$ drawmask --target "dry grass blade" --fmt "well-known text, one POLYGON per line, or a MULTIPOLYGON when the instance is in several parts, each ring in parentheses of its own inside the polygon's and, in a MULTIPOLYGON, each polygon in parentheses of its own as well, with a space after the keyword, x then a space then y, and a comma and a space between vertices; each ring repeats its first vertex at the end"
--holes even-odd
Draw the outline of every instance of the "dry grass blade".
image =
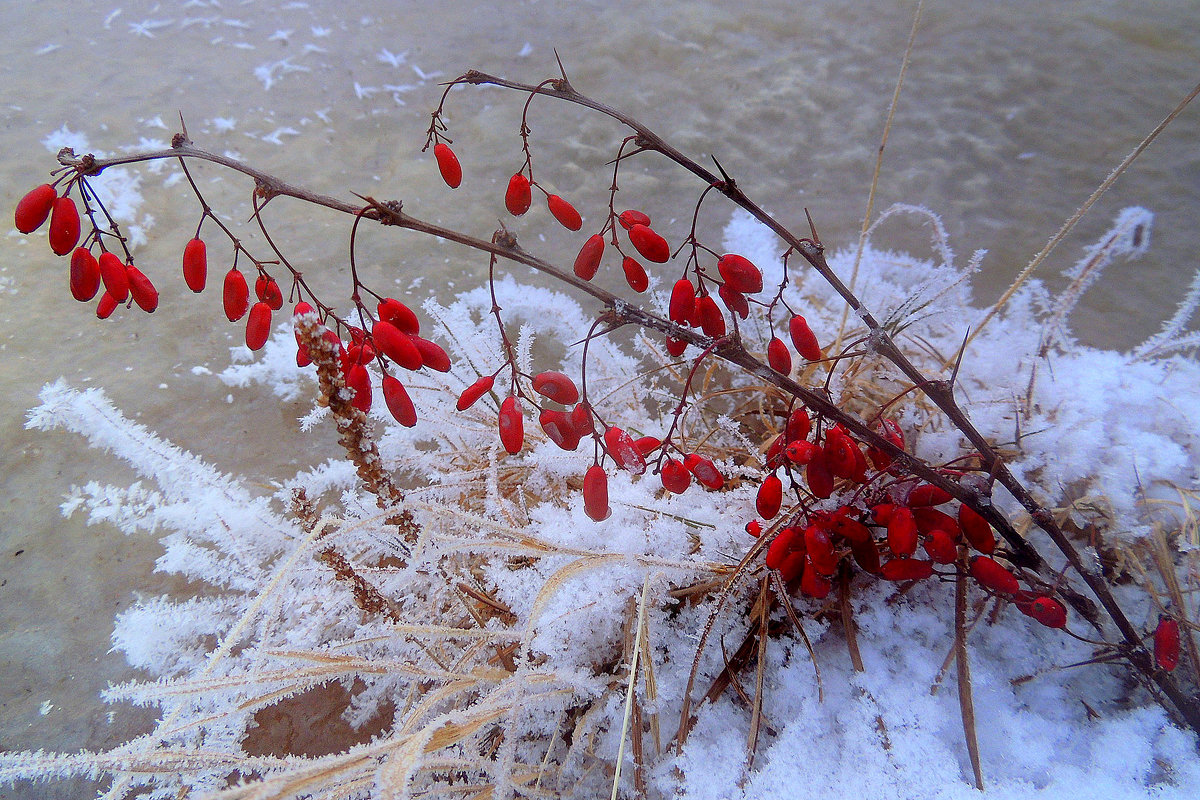
POLYGON ((769 636, 769 621, 771 601, 770 588, 770 574, 762 577, 758 604, 757 635, 758 641, 755 677, 755 691, 753 699, 751 719, 747 741, 747 751, 746 770, 752 769, 762 724, 762 701, 764 688, 765 666, 769 636))
POLYGON ((857 633, 853 615, 853 611, 849 595, 849 580, 847 575, 843 574, 839 587, 841 618, 846 639, 848 652, 852 663, 853 669, 857 672, 864 672, 865 668, 857 642, 857 633))
POLYGON ((818 691, 818 700, 823 702, 823 685, 820 668, 815 655, 815 651, 807 635, 788 598, 785 586, 779 573, 775 571, 773 575, 778 593, 781 598, 781 603, 789 620, 804 643, 814 668, 818 691))
POLYGON ((966 550, 960 546, 959 568, 955 581, 955 656, 959 703, 968 755, 972 766, 976 788, 982 792, 984 788, 976 730, 967 644, 968 628, 967 624, 968 584, 965 568, 966 550))
POLYGON ((629 731, 634 703, 645 618, 650 575, 644 579, 638 603, 638 614, 635 629, 635 640, 631 651, 629 667, 629 678, 619 747, 615 764, 611 798, 616 800, 618 793, 626 739, 629 731))

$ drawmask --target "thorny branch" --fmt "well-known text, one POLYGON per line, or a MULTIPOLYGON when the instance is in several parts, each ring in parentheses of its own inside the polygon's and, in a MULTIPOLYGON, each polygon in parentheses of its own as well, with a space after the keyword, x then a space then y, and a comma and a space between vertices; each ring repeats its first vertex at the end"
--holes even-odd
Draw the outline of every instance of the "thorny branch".
MULTIPOLYGON (((797 236, 753 202, 720 164, 721 175, 713 174, 636 119, 576 91, 566 77, 531 85, 472 70, 447 84, 491 85, 535 95, 542 95, 589 108, 633 130, 635 149, 621 158, 654 151, 693 174, 758 220, 809 263, 846 303, 868 329, 867 346, 893 364, 940 409, 978 454, 986 479, 952 480, 891 442, 860 419, 836 406, 824 392, 805 387, 770 368, 746 349, 736 331, 715 340, 663 318, 524 250, 507 231, 486 241, 421 219, 404 211, 401 203, 364 197, 365 207, 297 186, 233 158, 197 148, 183 133, 175 135, 171 148, 99 159, 90 154, 78 156, 68 147, 59 152, 58 161, 83 176, 94 176, 111 166, 168 159, 209 161, 254 179, 257 211, 275 198, 283 196, 353 216, 434 236, 529 267, 598 300, 611 322, 649 328, 709 351, 719 358, 794 397, 824 417, 838 422, 862 441, 889 454, 903 469, 942 489, 983 516, 1009 543, 1015 565, 1041 572, 1047 567, 1043 559, 991 502, 992 484, 997 481, 1019 502, 1086 583, 1125 641, 1118 649, 1147 685, 1157 687, 1190 728, 1200 735, 1200 705, 1177 685, 1168 672, 1158 669, 1141 636, 1119 606, 1103 576, 1087 564, 1051 514, 1012 473, 988 440, 975 426, 955 398, 953 380, 933 379, 920 372, 856 295, 828 265, 819 239, 797 236)), ((1101 627, 1091 600, 1063 587, 1063 597, 1097 628, 1101 627)))

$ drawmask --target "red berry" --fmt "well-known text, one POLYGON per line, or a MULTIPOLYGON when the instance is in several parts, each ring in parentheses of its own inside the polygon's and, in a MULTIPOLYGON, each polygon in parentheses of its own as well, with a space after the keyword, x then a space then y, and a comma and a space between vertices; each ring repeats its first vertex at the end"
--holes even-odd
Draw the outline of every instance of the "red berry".
POLYGON ((118 303, 126 301, 129 291, 126 266, 116 254, 111 252, 104 252, 99 258, 98 265, 103 283, 107 293, 118 303))
POLYGON ((824 450, 826 464, 830 472, 836 477, 848 479, 855 477, 857 470, 857 460, 855 456, 856 444, 840 428, 834 427, 827 432, 824 450))
POLYGON ((745 295, 731 288, 729 284, 722 284, 718 289, 718 294, 727 309, 736 314, 743 320, 748 318, 750 309, 745 295))
POLYGON ((622 262, 622 267, 625 277, 630 288, 639 293, 644 292, 648 287, 648 277, 645 270, 639 262, 631 257, 625 256, 622 262))
POLYGON ((641 225, 648 226, 652 223, 650 217, 641 211, 631 209, 624 211, 619 215, 618 220, 624 229, 629 230, 635 225, 641 225))
POLYGON ((957 559, 957 548, 953 535, 941 529, 935 529, 926 535, 923 548, 933 562, 940 564, 951 564, 957 559))
POLYGON ((563 405, 573 405, 579 398, 579 391, 570 377, 561 372, 547 371, 535 375, 532 382, 532 387, 534 391, 550 399, 563 405))
POLYGON ((630 240, 639 253, 649 261, 656 263, 665 263, 670 257, 670 246, 663 237, 646 225, 638 223, 631 226, 628 231, 630 240))
POLYGON ((864 542, 872 537, 871 531, 861 521, 846 516, 848 509, 843 506, 839 511, 829 518, 827 525, 832 532, 851 542, 864 542))
POLYGON ((735 290, 743 294, 754 294, 762 291, 763 285, 762 273, 755 265, 743 256, 735 254, 726 254, 719 259, 717 266, 722 279, 735 290))
POLYGON ((547 201, 548 208, 557 221, 569 230, 578 231, 582 226, 582 220, 580 215, 570 203, 557 195, 549 195, 547 201))
POLYGON ((498 428, 501 442, 506 452, 511 455, 520 452, 524 441, 523 418, 518 400, 513 396, 509 396, 501 404, 498 419, 498 428))
POLYGON ((687 347, 687 341, 670 337, 666 337, 666 348, 669 355, 677 358, 683 355, 687 347))
POLYGON ((768 363, 772 369, 784 375, 790 375, 792 366, 792 360, 790 352, 784 342, 777 337, 773 337, 770 341, 767 349, 768 363))
POLYGON ((76 249, 71 258, 70 273, 70 286, 72 295, 77 301, 84 302, 89 301, 97 294, 101 281, 101 277, 98 263, 96 259, 87 248, 81 247, 76 249))
POLYGON ((256 293, 260 299, 268 304, 272 310, 281 310, 284 301, 280 288, 275 280, 272 278, 260 276, 256 283, 256 293))
POLYGON ((149 278, 133 265, 127 265, 127 276, 129 287, 129 291, 137 305, 149 314, 155 311, 159 301, 159 294, 149 278))
POLYGON ((696 313, 700 320, 700 325, 705 335, 715 338, 723 336, 726 332, 726 325, 725 320, 719 308, 711 295, 706 294, 696 299, 696 313))
MULTIPOLYGON (((226 274, 223 287, 223 304, 225 313, 229 321, 237 321, 245 315, 249 307, 249 292, 248 285, 243 274, 234 267, 226 274)), ((103 256, 101 266, 103 270, 103 256)))
POLYGON ((908 558, 897 558, 884 563, 881 568, 881 575, 885 580, 896 581, 922 580, 930 577, 933 573, 933 562, 908 558))
POLYGON ((823 356, 816 338, 809 327, 804 317, 800 315, 794 315, 789 324, 790 335, 796 350, 802 357, 810 361, 820 360, 823 356))
POLYGON ((688 279, 684 278, 679 280, 674 284, 669 304, 668 315, 670 320, 681 325, 688 325, 694 313, 696 301, 694 287, 688 279))
POLYGON ((111 294, 106 291, 101 297, 97 305, 96 314, 99 319, 105 319, 109 317, 117 307, 118 302, 111 294))
POLYGON ((772 541, 768 549, 765 560, 766 566, 771 569, 780 569, 791 552, 805 549, 804 538, 800 530, 794 527, 785 527, 772 541))
POLYGON ((707 488, 714 490, 722 488, 724 484, 724 477, 709 458, 693 453, 685 456, 684 465, 698 481, 707 488))
POLYGON ((785 435, 788 442, 806 439, 811 431, 811 420, 805 408, 801 406, 794 409, 789 416, 785 428, 785 435))
POLYGON ((674 459, 668 459, 663 465, 660 475, 662 485, 669 491, 676 494, 681 494, 689 488, 691 481, 691 474, 681 461, 674 459))
POLYGON ((385 374, 382 380, 382 390, 386 406, 395 420, 404 427, 411 427, 415 426, 417 419, 415 408, 405 388, 399 380, 392 376, 385 374))
POLYGON ((185 245, 182 264, 185 282, 192 291, 198 293, 204 289, 206 283, 207 269, 206 246, 200 238, 194 238, 185 245))
POLYGON ((574 272, 576 276, 586 281, 590 281, 595 275, 599 267, 605 245, 603 235, 595 234, 588 238, 577 255, 574 264, 574 272))
MULTIPOLYGON (((347 387, 353 391, 354 395, 350 404, 365 414, 369 413, 372 401, 372 390, 369 374, 365 366, 359 363, 354 363, 349 366, 344 376, 347 387)), ((251 312, 250 320, 254 320, 254 312, 257 307, 265 305, 265 302, 259 302, 251 312)), ((268 315, 270 310, 268 305, 268 315)))
POLYGON ((440 345, 412 334, 411 339, 419 351, 423 365, 433 370, 444 373, 450 371, 452 365, 449 357, 440 345))
POLYGON ((957 541, 961 533, 960 527, 953 517, 937 509, 929 507, 916 507, 911 509, 919 532, 926 535, 932 531, 938 529, 946 531, 957 541))
POLYGON ((627 432, 618 427, 612 426, 606 430, 603 437, 606 450, 620 468, 637 475, 644 473, 646 466, 644 457, 637 447, 635 442, 627 432))
POLYGON ((982 585, 994 591, 1006 594, 1016 594, 1020 588, 1017 578, 1007 569, 988 556, 974 556, 970 562, 969 570, 972 577, 982 585))
POLYGON ((834 486, 834 479, 827 466, 825 458, 821 457, 815 457, 806 464, 805 478, 810 491, 816 498, 825 499, 832 495, 834 486))
POLYGON ((539 424, 553 443, 562 449, 568 451, 576 450, 582 437, 582 432, 578 431, 572 423, 569 415, 564 411, 553 409, 543 409, 539 415, 539 424))
POLYGON ((889 519, 887 526, 887 537, 888 547, 895 556, 903 558, 910 556, 915 552, 918 541, 918 533, 914 517, 911 509, 901 506, 895 508, 889 519))
POLYGON ((411 335, 419 334, 419 321, 415 313, 406 305, 400 301, 393 298, 386 298, 378 303, 378 313, 379 319, 390 323, 404 333, 411 335))
POLYGON ((863 570, 871 574, 878 574, 881 570, 879 550, 873 538, 869 537, 863 541, 850 541, 851 551, 855 561, 863 570))
POLYGON ((588 469, 585 475, 583 487, 583 494, 586 514, 593 520, 598 522, 608 518, 612 512, 609 506, 607 475, 601 465, 595 464, 588 469))
POLYGON ((456 188, 461 184, 462 176, 462 168, 457 158, 449 146, 440 142, 434 146, 434 154, 440 172, 443 179, 450 188, 456 188))
POLYGON ((982 516, 966 505, 960 505, 958 515, 958 522, 965 537, 972 546, 981 553, 990 554, 995 550, 996 538, 989 524, 982 516))
POLYGON ((761 536, 762 530, 762 523, 756 519, 748 522, 744 527, 747 534, 757 538, 757 537, 761 536))
POLYGON ((639 438, 634 441, 634 446, 643 457, 647 456, 651 453, 656 450, 662 445, 662 441, 656 437, 647 435, 639 438))
POLYGON ((482 376, 463 391, 458 399, 456 407, 458 411, 464 411, 473 405, 484 394, 488 392, 493 388, 494 382, 494 376, 482 376))
POLYGON ((49 243, 53 252, 57 255, 61 256, 71 252, 77 245, 80 235, 80 217, 74 200, 69 197, 64 196, 56 199, 51 215, 48 236, 49 243))
POLYGON ((508 211, 515 216, 521 216, 529 210, 532 200, 531 184, 522 172, 511 176, 505 196, 505 204, 508 211))
POLYGON ((826 530, 819 525, 815 524, 808 526, 805 530, 805 548, 814 568, 823 575, 827 576, 834 575, 839 557, 826 530))
POLYGON ((911 490, 907 499, 907 504, 912 507, 935 506, 949 502, 953 498, 947 491, 934 485, 922 484, 911 490))
POLYGON ((248 348, 253 351, 257 351, 263 347, 268 339, 270 334, 272 310, 267 303, 261 301, 254 304, 250 311, 247 323, 245 341, 248 348))
POLYGON ((1046 627, 1055 628, 1062 628, 1066 626, 1067 618, 1066 610, 1062 603, 1052 597, 1038 597, 1029 606, 1028 615, 1046 627))
POLYGON ((577 433, 581 437, 586 435, 591 436, 594 432, 594 425, 589 406, 582 403, 570 411, 569 418, 572 426, 577 433))
POLYGON ((823 452, 819 445, 803 440, 790 442, 783 450, 783 453, 789 462, 799 465, 806 465, 823 452))
POLYGON ((1169 672, 1174 670, 1178 664, 1180 655, 1180 640, 1179 623, 1171 617, 1161 616, 1154 635, 1154 654, 1157 665, 1162 669, 1169 672))
POLYGON ((776 474, 771 473, 764 480, 760 486, 756 498, 756 510, 762 518, 769 520, 775 517, 779 512, 782 499, 782 481, 776 474))
POLYGON ((806 555, 804 568, 800 585, 802 593, 817 599, 824 599, 832 589, 832 583, 827 577, 821 574, 814 568, 811 558, 806 555))
POLYGON ((410 335, 404 333, 390 323, 381 320, 375 322, 372 328, 372 335, 376 346, 381 353, 402 368, 409 370, 417 370, 424 364, 420 351, 410 335))
POLYGON ((55 189, 49 184, 43 184, 28 192, 19 202, 15 211, 15 225, 18 231, 24 234, 30 233, 38 229, 48 218, 55 204, 57 196, 55 189))

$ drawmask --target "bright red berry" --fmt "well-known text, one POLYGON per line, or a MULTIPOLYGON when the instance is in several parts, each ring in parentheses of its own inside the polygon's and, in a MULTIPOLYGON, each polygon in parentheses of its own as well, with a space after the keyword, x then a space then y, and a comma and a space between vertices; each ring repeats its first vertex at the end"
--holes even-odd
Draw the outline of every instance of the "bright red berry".
POLYGON ((825 457, 814 457, 807 464, 805 468, 805 477, 810 491, 816 498, 825 499, 832 495, 834 486, 834 479, 826 464, 825 457))
POLYGON ((762 273, 755 265, 743 256, 735 254, 726 254, 719 259, 717 264, 718 270, 723 280, 735 290, 742 294, 755 294, 762 291, 763 285, 762 273))
POLYGON ((494 382, 494 376, 482 376, 463 391, 458 399, 456 407, 458 411, 463 411, 471 407, 484 394, 488 392, 493 388, 494 382))
POLYGON ((905 506, 895 508, 889 519, 887 526, 887 537, 888 547, 895 556, 903 558, 910 556, 915 552, 918 541, 918 532, 912 511, 905 506))
POLYGON ((159 301, 159 294, 150 279, 142 273, 139 269, 132 265, 127 265, 127 276, 130 294, 137 305, 149 314, 155 311, 159 301))
POLYGON ((434 154, 441 175, 446 184, 451 188, 456 188, 461 184, 462 176, 462 168, 456 156, 447 144, 440 142, 434 146, 434 154))
POLYGON ((639 253, 649 261, 656 263, 665 263, 670 257, 670 246, 663 237, 646 225, 638 223, 631 226, 628 231, 630 240, 639 253))
MULTIPOLYGON (((364 365, 359 363, 352 363, 345 371, 344 378, 348 388, 352 390, 354 394, 351 400, 351 405, 366 414, 370 411, 372 400, 372 390, 369 373, 364 365)), ((256 303, 255 308, 265 305, 265 302, 256 303)), ((252 309, 250 319, 254 319, 254 309, 252 309)), ((268 305, 268 314, 270 310, 268 305)))
POLYGON ((87 248, 79 247, 72 255, 70 269, 70 287, 72 295, 77 301, 84 302, 89 301, 97 294, 101 281, 101 277, 98 263, 96 259, 87 248))
POLYGON ((988 556, 975 556, 970 561, 969 570, 972 577, 982 585, 997 592, 1008 594, 1016 594, 1020 589, 1018 581, 1013 573, 988 556))
POLYGON ((942 529, 935 529, 925 536, 923 548, 933 562, 940 564, 951 564, 957 559, 957 546, 952 535, 942 529))
POLYGON ((567 201, 557 195, 549 195, 547 201, 548 208, 557 221, 569 230, 578 231, 582 226, 582 218, 573 206, 567 201))
POLYGON ((644 473, 646 466, 644 457, 638 449, 634 440, 627 432, 613 425, 606 430, 603 437, 606 450, 620 468, 637 475, 644 473))
POLYGON ((258 301, 250 310, 246 330, 245 343, 250 350, 256 351, 262 348, 268 339, 270 334, 272 310, 266 302, 258 301))
POLYGON ((791 354, 786 345, 782 340, 777 337, 773 337, 770 341, 767 348, 768 362, 769 366, 774 370, 784 375, 790 375, 792 366, 792 359, 791 354))
POLYGON ((194 238, 187 243, 184 250, 182 265, 185 282, 192 291, 198 293, 205 289, 207 271, 206 245, 200 238, 194 238))
POLYGON ((128 296, 129 290, 126 266, 116 254, 111 252, 104 252, 99 258, 98 265, 103 284, 107 292, 117 303, 124 302, 128 296))
POLYGON ((815 568, 810 557, 806 555, 800 586, 801 592, 807 596, 817 599, 824 599, 832 589, 832 582, 815 568))
POLYGON ((1161 616, 1154 635, 1154 652, 1157 665, 1162 669, 1169 672, 1174 670, 1178 665, 1180 654, 1180 640, 1179 623, 1171 617, 1161 616))
POLYGON ((697 481, 709 489, 716 490, 722 488, 724 484, 724 477, 711 460, 698 454, 693 453, 685 456, 684 465, 697 481))
POLYGON ((592 519, 598 522, 608 518, 611 513, 608 498, 608 486, 607 475, 601 465, 595 464, 588 469, 585 475, 583 489, 585 512, 592 519))
POLYGON ((1062 628, 1066 626, 1067 618, 1067 612, 1062 603, 1052 597, 1038 597, 1029 606, 1028 615, 1046 627, 1055 628, 1062 628))
POLYGON ((958 513, 958 522, 963 534, 972 547, 984 554, 991 554, 996 548, 996 537, 990 525, 982 516, 966 505, 960 505, 958 513))
POLYGON ((546 433, 549 439, 562 449, 568 451, 576 450, 582 438, 582 432, 576 429, 567 413, 556 409, 543 409, 539 415, 539 424, 546 433))
POLYGON ((18 231, 24 234, 30 233, 38 229, 48 218, 55 204, 57 196, 55 189, 49 184, 43 184, 28 192, 19 202, 15 211, 15 225, 18 231))
POLYGON ((670 320, 680 325, 688 325, 694 313, 696 300, 694 287, 688 279, 684 278, 677 281, 673 287, 668 310, 668 315, 670 320))
POLYGON ((440 345, 412 334, 411 339, 418 349, 424 366, 436 371, 445 373, 450 371, 452 365, 449 356, 440 345))
POLYGON ((922 580, 930 577, 933 573, 933 562, 908 558, 895 558, 881 565, 881 575, 885 580, 896 581, 922 580))
POLYGON ((507 453, 514 454, 520 452, 524 441, 523 418, 519 402, 515 396, 509 396, 501 404, 498 419, 498 429, 502 445, 507 453))
POLYGON ((639 293, 644 292, 648 287, 648 277, 645 270, 639 262, 631 257, 627 256, 623 258, 622 267, 627 282, 631 289, 639 293))
POLYGON ((805 548, 814 568, 823 575, 827 576, 834 575, 839 557, 826 530, 819 525, 814 524, 807 527, 804 534, 805 542, 805 548))
POLYGON ((532 384, 534 391, 550 399, 563 405, 573 405, 579 398, 579 391, 570 377, 561 372, 547 371, 538 374, 533 377, 532 384))
POLYGON ((756 510, 761 517, 768 520, 773 519, 779 512, 782 499, 782 481, 776 474, 770 473, 763 481, 759 488, 756 498, 756 510))
POLYGON ((522 172, 511 176, 505 196, 505 204, 508 211, 515 216, 521 216, 529 210, 532 200, 531 184, 522 172))
POLYGON ((715 338, 723 336, 726 332, 726 325, 725 320, 719 308, 711 295, 706 294, 696 299, 696 313, 699 318, 701 327, 705 335, 715 338))
POLYGON ((629 230, 635 225, 641 225, 648 226, 652 223, 650 217, 641 211, 631 209, 622 212, 618 217, 619 222, 624 229, 629 230))
POLYGON ((99 319, 105 319, 109 317, 117 307, 118 302, 111 294, 106 291, 101 297, 97 305, 96 314, 99 319))
POLYGON ((417 419, 415 408, 405 388, 400 381, 391 375, 385 374, 382 380, 382 390, 386 406, 395 420, 404 427, 412 427, 416 425, 417 419))
POLYGON ((947 491, 934 485, 922 484, 911 490, 907 499, 907 504, 913 507, 941 505, 950 501, 952 497, 947 491))
POLYGON ((237 321, 245 315, 249 307, 249 289, 244 275, 235 267, 226 274, 223 286, 223 304, 225 313, 229 321, 237 321))
POLYGON ((71 252, 77 245, 80 235, 80 217, 74 200, 66 196, 56 198, 53 206, 48 234, 48 240, 52 250, 55 254, 61 256, 71 252))
POLYGON ((663 465, 660 475, 662 484, 667 490, 675 494, 681 494, 689 488, 692 476, 683 463, 675 459, 668 459, 663 465))
POLYGON ((604 250, 605 244, 603 236, 599 234, 594 234, 587 239, 578 254, 574 262, 574 272, 576 276, 586 281, 590 281, 595 275, 599 267, 604 250))
POLYGON ((790 335, 796 350, 805 360, 814 361, 819 360, 823 357, 817 339, 809 327, 804 317, 800 315, 794 315, 790 321, 789 326, 790 335))
POLYGON ((730 284, 722 284, 718 289, 718 294, 727 309, 736 314, 742 319, 747 319, 750 311, 748 301, 745 295, 731 288, 730 284))
POLYGON ((423 360, 420 351, 412 338, 388 322, 380 320, 375 322, 372 328, 372 335, 376 346, 380 352, 399 366, 408 370, 417 370, 422 366, 423 360))

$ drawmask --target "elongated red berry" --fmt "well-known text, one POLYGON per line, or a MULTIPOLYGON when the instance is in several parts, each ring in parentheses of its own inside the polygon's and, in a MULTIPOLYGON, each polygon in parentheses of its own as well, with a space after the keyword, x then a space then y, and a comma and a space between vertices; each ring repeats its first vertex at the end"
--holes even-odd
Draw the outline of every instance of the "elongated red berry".
POLYGON ((724 484, 724 477, 711 460, 698 454, 693 453, 685 456, 684 465, 696 479, 700 483, 709 489, 716 490, 722 488, 724 484))
POLYGON ((762 273, 753 263, 741 255, 733 254, 727 254, 718 259, 718 271, 724 281, 735 290, 743 294, 755 294, 762 291, 763 285, 762 273))
POLYGON ((96 259, 87 248, 81 247, 76 249, 72 255, 70 267, 70 287, 72 295, 77 301, 84 302, 89 301, 97 294, 101 281, 101 277, 98 263, 96 259))
POLYGON ((521 216, 529 210, 532 200, 531 184, 524 174, 518 173, 511 176, 505 195, 505 204, 508 211, 515 216, 521 216))
POLYGON ((810 557, 806 555, 800 586, 801 591, 804 595, 819 599, 825 598, 832 589, 832 582, 815 568, 810 557))
POLYGON ((937 506, 948 502, 953 498, 946 490, 933 485, 923 484, 911 489, 907 499, 907 505, 914 507, 925 506, 937 506))
POLYGON ((260 276, 256 281, 256 293, 261 301, 268 303, 272 310, 281 310, 284 301, 281 290, 275 279, 263 276, 260 276))
POLYGON ((627 432, 617 426, 611 426, 605 431, 603 438, 606 450, 620 468, 637 475, 644 473, 646 466, 644 457, 638 449, 634 440, 627 432))
POLYGON ((643 457, 648 456, 662 445, 662 441, 656 437, 648 435, 634 440, 634 446, 643 457))
POLYGON ((604 250, 605 244, 603 236, 599 234, 594 234, 587 239, 578 254, 574 262, 574 272, 576 276, 584 280, 589 281, 594 277, 599 267, 604 250))
POLYGON ((807 463, 805 470, 805 477, 810 491, 816 498, 825 499, 832 495, 834 487, 834 479, 826 464, 825 457, 815 457, 807 463))
POLYGON ((576 428, 567 412, 555 409, 543 409, 539 415, 539 424, 546 433, 549 439, 562 449, 568 451, 576 450, 584 433, 576 428))
POLYGON ((684 278, 677 281, 673 287, 668 310, 668 315, 670 320, 680 325, 687 325, 694 314, 696 300, 694 287, 688 279, 684 278))
POLYGON ((598 522, 607 519, 611 513, 608 497, 608 481, 606 472, 600 465, 596 464, 589 468, 585 474, 583 490, 585 513, 593 520, 598 522))
POLYGON ((420 354, 423 366, 439 372, 449 372, 452 366, 449 356, 440 345, 413 334, 410 339, 416 346, 420 354))
POLYGON ((656 263, 665 263, 670 257, 670 247, 664 238, 647 225, 638 223, 631 226, 628 232, 630 240, 639 253, 649 261, 656 263))
POLYGON ((103 283, 107 293, 118 303, 124 302, 128 296, 129 287, 126 266, 116 254, 111 252, 104 252, 99 258, 98 265, 103 283))
POLYGON ((571 378, 562 372, 546 371, 533 376, 532 385, 534 391, 556 402, 566 405, 573 405, 579 398, 579 391, 571 378))
POLYGON ((1174 670, 1178 665, 1180 654, 1180 640, 1179 623, 1171 617, 1161 616, 1154 635, 1154 652, 1156 663, 1161 669, 1169 672, 1174 670))
POLYGON ((669 355, 677 358, 683 355, 686 350, 688 343, 684 340, 671 337, 666 337, 665 345, 669 355))
POLYGON ((64 196, 56 199, 53 206, 48 234, 48 240, 52 250, 55 254, 61 256, 71 252, 78 243, 80 235, 80 218, 74 199, 64 196))
POLYGON ((1020 588, 1017 578, 1010 571, 988 556, 973 556, 970 562, 969 570, 972 577, 982 585, 997 592, 1008 594, 1016 594, 1020 588))
POLYGON ((648 287, 648 276, 641 264, 636 259, 626 256, 622 262, 622 268, 628 284, 632 290, 638 293, 644 292, 648 287))
POLYGON ((380 352, 399 366, 408 370, 417 370, 422 366, 423 360, 420 351, 410 336, 404 333, 390 323, 381 320, 375 322, 372 328, 372 335, 374 339, 375 345, 380 352))
POLYGON ((821 360, 822 356, 821 350, 816 338, 804 317, 800 315, 794 315, 790 321, 789 328, 791 338, 796 351, 805 359, 811 361, 821 360))
POLYGON ((589 406, 583 403, 579 403, 569 412, 569 417, 571 424, 575 430, 581 436, 591 436, 594 432, 594 421, 589 406))
POLYGON ((456 407, 458 411, 463 411, 471 407, 484 394, 488 392, 493 388, 494 382, 494 376, 482 376, 463 391, 458 399, 456 407))
POLYGON ((771 569, 780 569, 790 554, 796 549, 804 550, 803 534, 797 527, 784 527, 770 544, 765 560, 766 566, 771 569))
POLYGON ((111 315, 118 305, 118 301, 109 293, 106 291, 101 297, 97 305, 96 314, 99 319, 106 319, 111 315))
POLYGON ((777 337, 773 337, 769 342, 767 352, 769 366, 774 370, 784 375, 790 375, 792 366, 792 359, 791 354, 786 345, 782 340, 777 337))
POLYGON ((241 319, 246 313, 249 307, 249 289, 244 275, 235 266, 225 275, 223 286, 223 307, 228 320, 232 322, 241 319))
POLYGON ((789 462, 799 465, 805 465, 809 463, 819 456, 823 457, 823 450, 819 445, 803 440, 799 440, 788 443, 783 449, 783 455, 789 462))
POLYGON ((851 479, 855 474, 857 465, 854 452, 857 448, 853 441, 838 427, 833 427, 827 433, 824 448, 826 466, 835 477, 851 479))
POLYGON ((880 574, 885 580, 894 581, 922 580, 930 577, 933 572, 933 563, 929 561, 906 558, 896 558, 882 564, 880 574))
POLYGON ((576 210, 569 202, 557 195, 549 195, 547 201, 548 208, 557 221, 569 230, 578 231, 582 226, 582 218, 576 210))
POLYGON ((982 516, 966 505, 960 505, 958 515, 958 522, 963 534, 972 547, 985 555, 990 554, 996 549, 996 537, 990 525, 982 516))
POLYGON ((48 218, 55 204, 57 196, 55 189, 49 184, 42 184, 29 192, 20 200, 16 208, 14 217, 16 229, 25 235, 38 229, 48 218))
POLYGON ((434 155, 441 175, 446 184, 451 188, 456 188, 461 184, 462 176, 462 169, 457 157, 446 143, 439 142, 434 147, 434 155))
POLYGON ((923 548, 933 562, 940 564, 951 564, 957 559, 957 546, 951 534, 941 529, 935 529, 925 536, 923 548))
POLYGON ((711 295, 706 294, 696 299, 696 313, 699 318, 701 328, 706 335, 715 338, 723 336, 726 332, 726 325, 725 320, 719 308, 711 295))
POLYGON ((641 225, 648 226, 652 223, 650 217, 641 211, 631 209, 622 212, 618 217, 619 222, 625 230, 629 230, 635 225, 641 225))
POLYGON ((808 526, 805 530, 805 548, 813 567, 822 575, 829 576, 834 574, 839 558, 827 531, 819 525, 815 524, 808 526))
POLYGON ((245 341, 248 348, 253 351, 257 351, 263 347, 268 339, 270 332, 272 311, 269 305, 262 301, 258 301, 250 310, 247 322, 245 341))
POLYGON ((502 445, 508 454, 517 454, 522 448, 524 439, 523 418, 519 402, 515 396, 509 396, 501 404, 498 419, 498 429, 502 445))
POLYGON ((130 294, 137 305, 144 311, 151 313, 156 310, 159 300, 159 293, 149 278, 133 265, 127 265, 127 276, 130 294))
POLYGON ((791 442, 793 441, 806 439, 811 431, 811 419, 806 409, 802 406, 792 409, 787 420, 784 433, 787 441, 791 442))
POLYGON ((846 515, 850 509, 843 507, 828 519, 827 523, 829 530, 851 542, 860 542, 871 538, 872 534, 869 528, 858 520, 846 515))
POLYGON ((850 545, 852 554, 855 561, 863 570, 871 574, 878 574, 881 570, 879 549, 873 537, 868 537, 864 540, 858 541, 851 540, 850 545))
POLYGON ((184 278, 187 285, 193 292, 198 293, 205 288, 207 273, 206 245, 202 239, 194 238, 187 243, 184 250, 182 265, 184 278))
POLYGON ((763 481, 759 488, 756 498, 756 510, 763 519, 769 520, 774 518, 779 512, 782 499, 782 481, 776 474, 770 473, 763 481))
POLYGON ((1028 615, 1046 627, 1055 628, 1062 628, 1066 626, 1067 618, 1067 612, 1062 603, 1052 597, 1037 597, 1029 606, 1028 615))
POLYGON ((916 507, 911 509, 919 532, 926 535, 936 529, 941 529, 948 533, 957 541, 961 534, 961 529, 953 517, 935 508, 927 507, 916 507))
POLYGON ((382 390, 386 406, 395 420, 404 427, 412 427, 416 425, 417 419, 415 408, 405 388, 400 381, 391 375, 385 374, 382 380, 382 390))
POLYGON ((745 295, 731 288, 729 284, 722 284, 718 289, 718 295, 727 308, 733 313, 737 314, 741 319, 747 319, 749 315, 749 304, 745 295))
MULTIPOLYGON (((365 366, 359 363, 350 364, 344 376, 347 386, 354 394, 351 400, 351 405, 366 414, 370 411, 372 400, 372 389, 369 374, 365 366)), ((261 305, 265 305, 265 301, 256 304, 255 308, 261 305)), ((254 309, 251 309, 251 321, 254 317, 254 309)))
POLYGON ((669 491, 676 494, 681 494, 689 488, 692 476, 683 463, 675 459, 668 459, 663 465, 660 475, 662 485, 669 491))
POLYGON ((911 508, 900 506, 895 508, 889 519, 887 526, 887 537, 888 547, 895 556, 904 558, 910 556, 915 552, 918 541, 918 532, 911 508))

